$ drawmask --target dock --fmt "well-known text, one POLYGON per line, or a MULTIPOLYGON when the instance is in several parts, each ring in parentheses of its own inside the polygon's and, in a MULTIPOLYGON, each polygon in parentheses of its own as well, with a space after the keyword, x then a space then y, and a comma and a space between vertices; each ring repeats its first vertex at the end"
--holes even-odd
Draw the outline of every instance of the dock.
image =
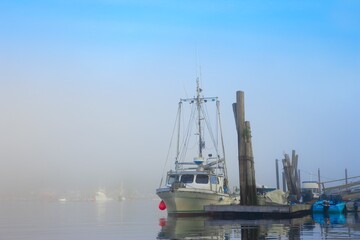
MULTIPOLYGON (((208 205, 204 206, 205 214, 220 219, 245 219, 249 220, 260 219, 288 219, 301 217, 310 214, 312 206, 309 204, 298 204, 290 205, 274 204, 260 205, 258 201, 255 174, 255 167, 252 144, 252 139, 250 122, 245 120, 245 99, 243 91, 236 91, 236 103, 233 103, 233 110, 235 119, 238 138, 238 155, 239 169, 240 191, 240 205, 208 205)), ((298 202, 301 196, 300 191, 300 179, 298 175, 297 164, 298 166, 298 157, 293 149, 292 156, 292 161, 290 161, 290 157, 286 154, 283 163, 290 194, 293 197, 292 202, 298 202)))
POLYGON ((211 216, 215 218, 226 219, 287 219, 296 218, 308 215, 311 213, 311 204, 297 204, 295 205, 208 205, 204 208, 206 213, 211 216))

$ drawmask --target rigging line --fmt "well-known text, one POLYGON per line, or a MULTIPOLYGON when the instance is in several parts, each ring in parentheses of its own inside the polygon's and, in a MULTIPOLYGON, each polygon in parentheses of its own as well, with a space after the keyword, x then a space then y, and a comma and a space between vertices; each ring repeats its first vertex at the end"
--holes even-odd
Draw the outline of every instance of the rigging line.
MULTIPOLYGON (((301 172, 304 172, 308 174, 309 175, 317 177, 319 175, 314 173, 308 172, 305 170, 301 169, 301 172)), ((320 175, 321 180, 322 179, 330 180, 334 180, 336 179, 332 178, 320 175)))
POLYGON ((219 144, 219 128, 220 130, 220 134, 221 132, 221 126, 219 125, 220 121, 220 117, 218 107, 218 102, 220 101, 216 101, 216 115, 215 120, 216 128, 215 126, 216 131, 215 136, 216 134, 215 138, 216 136, 216 146, 220 145, 219 144))
POLYGON ((179 119, 180 119, 181 123, 181 131, 179 131, 179 137, 178 135, 179 143, 179 150, 178 161, 180 162, 182 158, 183 152, 184 146, 183 148, 184 142, 184 138, 186 138, 187 132, 188 131, 187 128, 189 127, 188 124, 182 124, 185 123, 185 114, 183 112, 187 109, 183 108, 185 109, 182 112, 182 114, 179 119))
POLYGON ((301 169, 301 172, 311 176, 318 176, 318 174, 306 171, 306 170, 301 169))
MULTIPOLYGON (((212 126, 210 119, 211 118, 207 118, 208 120, 207 119, 208 130, 212 141, 216 152, 217 156, 219 156, 219 150, 218 141, 214 134, 212 126)), ((218 131, 218 129, 215 130, 218 131)))
POLYGON ((318 174, 314 174, 313 172, 310 172, 306 170, 301 169, 301 171, 310 175, 316 175, 318 174))
POLYGON ((198 47, 196 43, 196 61, 195 59, 196 63, 195 69, 196 67, 195 72, 197 78, 198 76, 198 67, 200 64, 199 65, 200 59, 199 61, 198 47))
POLYGON ((336 179, 323 176, 320 176, 320 179, 332 180, 336 180, 336 179))
POLYGON ((186 98, 189 98, 188 95, 185 85, 184 81, 182 81, 183 90, 184 90, 186 98))
POLYGON ((177 119, 181 116, 179 116, 180 112, 180 108, 179 108, 177 113, 176 116, 175 124, 174 125, 172 134, 168 150, 165 162, 162 173, 162 177, 160 181, 160 185, 159 187, 163 186, 162 185, 165 169, 168 162, 171 148, 173 139, 174 137, 174 135, 177 123, 178 123, 179 119, 177 119))
POLYGON ((190 137, 189 138, 193 125, 190 123, 193 121, 195 113, 195 109, 194 105, 192 105, 191 112, 188 122, 185 136, 184 137, 182 146, 181 151, 181 157, 180 155, 179 159, 185 159, 187 151, 187 147, 186 146, 188 145, 190 137))
POLYGON ((207 128, 211 139, 215 149, 217 156, 219 155, 218 149, 218 145, 217 147, 213 132, 211 127, 211 123, 208 115, 209 115, 206 107, 207 107, 205 104, 205 110, 203 107, 202 110, 204 117, 204 119, 206 123, 207 128))
MULTIPOLYGON (((225 150, 223 138, 223 134, 221 121, 220 112, 220 101, 217 101, 216 104, 217 108, 216 108, 217 110, 218 118, 217 118, 219 123, 220 133, 222 148, 222 152, 224 160, 224 171, 226 179, 227 177, 227 170, 226 163, 225 150)), ((228 183, 229 185, 229 180, 228 183)))

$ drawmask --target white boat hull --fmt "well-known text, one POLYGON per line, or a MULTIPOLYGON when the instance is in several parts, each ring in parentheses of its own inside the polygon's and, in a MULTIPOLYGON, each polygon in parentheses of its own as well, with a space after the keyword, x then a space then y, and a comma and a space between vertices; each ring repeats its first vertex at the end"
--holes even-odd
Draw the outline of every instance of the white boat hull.
POLYGON ((165 202, 167 211, 169 215, 176 214, 205 214, 204 207, 206 205, 227 205, 231 204, 236 203, 236 199, 232 197, 228 194, 221 193, 217 193, 212 191, 208 191, 194 190, 183 188, 173 191, 169 188, 162 188, 157 190, 157 195, 165 202))

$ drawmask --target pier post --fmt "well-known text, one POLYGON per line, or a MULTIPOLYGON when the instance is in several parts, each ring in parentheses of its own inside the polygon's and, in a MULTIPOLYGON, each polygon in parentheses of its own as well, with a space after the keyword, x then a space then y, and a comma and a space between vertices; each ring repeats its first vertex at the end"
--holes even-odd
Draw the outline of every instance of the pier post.
POLYGON ((290 195, 294 197, 294 201, 299 201, 301 197, 300 187, 301 187, 299 174, 301 173, 299 172, 298 171, 298 154, 295 153, 295 150, 292 150, 292 154, 291 161, 289 155, 287 154, 284 155, 283 163, 284 173, 287 185, 288 190, 290 195))
POLYGON ((236 103, 233 104, 233 108, 235 117, 237 133, 238 137, 238 158, 239 163, 240 195, 240 205, 257 205, 256 185, 253 153, 252 149, 251 132, 250 122, 245 121, 244 96, 244 92, 240 91, 236 91, 236 103))
MULTIPOLYGON (((348 183, 348 179, 347 168, 345 168, 345 182, 346 186, 348 183)), ((348 188, 345 189, 348 190, 348 188)))
POLYGON ((298 186, 299 190, 298 190, 301 196, 302 183, 301 182, 301 174, 300 176, 301 173, 299 168, 298 170, 298 183, 299 185, 298 186))
POLYGON ((283 190, 285 193, 287 191, 286 187, 286 183, 285 174, 286 173, 282 172, 282 176, 283 190))
POLYGON ((318 168, 318 183, 319 193, 321 193, 321 183, 320 172, 320 168, 318 168))
POLYGON ((278 161, 280 160, 276 159, 275 163, 276 161, 276 177, 277 189, 280 189, 279 176, 279 170, 278 161))

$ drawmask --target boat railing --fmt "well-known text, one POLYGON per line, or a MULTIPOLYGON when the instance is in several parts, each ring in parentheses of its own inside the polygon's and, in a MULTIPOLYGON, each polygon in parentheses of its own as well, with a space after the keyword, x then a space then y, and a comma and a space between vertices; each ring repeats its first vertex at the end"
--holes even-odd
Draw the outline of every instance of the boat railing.
POLYGON ((211 166, 222 163, 226 160, 223 158, 221 159, 215 159, 212 161, 206 164, 206 166, 211 166))
POLYGON ((179 162, 175 164, 180 165, 199 165, 193 162, 179 162))

